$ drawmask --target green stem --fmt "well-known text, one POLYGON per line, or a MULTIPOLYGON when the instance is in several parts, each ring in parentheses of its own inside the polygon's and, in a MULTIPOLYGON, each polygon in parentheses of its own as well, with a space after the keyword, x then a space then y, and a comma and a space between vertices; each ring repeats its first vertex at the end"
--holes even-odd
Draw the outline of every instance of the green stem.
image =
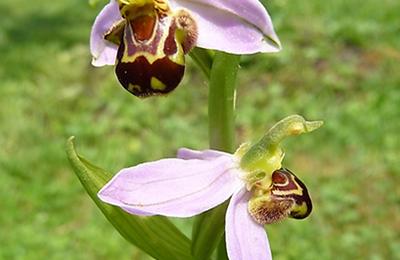
MULTIPOLYGON (((240 56, 220 52, 216 52, 213 61, 210 74, 209 97, 209 125, 210 147, 212 149, 233 153, 236 147, 235 140, 235 98, 237 82, 237 76, 239 65, 240 56)), ((203 260, 209 259, 217 246, 224 232, 225 222, 225 214, 228 203, 228 201, 196 217, 193 227, 192 244, 192 253, 195 259, 203 260)), ((227 259, 225 247, 225 243, 220 243, 218 253, 218 259, 227 259)))
POLYGON ((210 78, 208 111, 209 123, 210 149, 220 150, 232 153, 236 150, 235 138, 235 104, 237 80, 237 72, 238 72, 240 56, 220 52, 216 52, 213 64, 210 78))

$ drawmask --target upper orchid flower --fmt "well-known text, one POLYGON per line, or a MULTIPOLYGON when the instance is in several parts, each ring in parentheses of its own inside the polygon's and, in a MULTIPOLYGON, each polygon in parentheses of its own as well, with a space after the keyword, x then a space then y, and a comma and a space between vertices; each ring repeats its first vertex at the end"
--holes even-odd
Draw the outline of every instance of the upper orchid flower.
POLYGON ((96 66, 113 65, 117 62, 116 73, 118 78, 123 87, 136 96, 142 97, 166 94, 172 91, 180 82, 183 76, 185 67, 185 55, 195 46, 222 51, 235 54, 248 54, 260 52, 276 52, 280 50, 280 43, 274 31, 270 17, 261 3, 257 0, 226 0, 222 1, 214 0, 169 0, 112 0, 100 13, 94 23, 91 34, 91 52, 93 56, 92 64, 96 66))
POLYGON ((121 170, 108 184, 101 189, 98 195, 101 200, 120 207, 131 214, 140 215, 161 215, 175 217, 190 217, 201 213, 219 205, 231 197, 226 214, 226 242, 229 259, 271 259, 271 254, 267 237, 263 225, 272 223, 282 219, 287 215, 299 219, 307 217, 311 211, 311 201, 305 186, 295 175, 283 168, 281 164, 284 154, 277 144, 285 137, 312 131, 322 125, 322 121, 308 122, 301 117, 296 115, 284 119, 276 124, 264 137, 260 142, 250 148, 248 143, 244 144, 233 154, 212 150, 196 151, 185 149, 179 149, 177 159, 164 159, 121 170))

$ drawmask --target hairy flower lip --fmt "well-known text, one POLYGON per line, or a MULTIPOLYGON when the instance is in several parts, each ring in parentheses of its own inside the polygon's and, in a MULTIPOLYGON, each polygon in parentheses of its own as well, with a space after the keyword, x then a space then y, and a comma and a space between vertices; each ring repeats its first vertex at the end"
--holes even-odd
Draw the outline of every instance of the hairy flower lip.
MULTIPOLYGON (((185 8, 192 12, 197 21, 199 29, 199 35, 197 41, 197 46, 208 49, 212 49, 235 54, 251 54, 259 52, 278 52, 281 48, 279 40, 274 30, 269 14, 261 3, 257 0, 242 0, 239 4, 237 0, 222 0, 218 1, 210 0, 192 0, 188 1, 178 0, 171 0, 169 2, 172 9, 185 8)), ((113 24, 122 19, 119 10, 119 4, 115 0, 111 0, 103 9, 99 14, 94 23, 91 32, 90 47, 93 58, 92 63, 95 66, 114 65, 118 46, 103 39, 104 34, 109 31, 113 24)))

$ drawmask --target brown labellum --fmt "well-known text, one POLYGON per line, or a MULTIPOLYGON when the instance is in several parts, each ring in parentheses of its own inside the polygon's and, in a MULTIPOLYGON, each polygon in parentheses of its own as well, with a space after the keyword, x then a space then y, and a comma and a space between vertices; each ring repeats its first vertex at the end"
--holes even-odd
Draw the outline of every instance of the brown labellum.
POLYGON ((286 169, 282 168, 273 173, 271 188, 265 190, 264 194, 254 197, 249 201, 248 206, 249 213, 256 222, 264 225, 271 224, 280 220, 289 215, 291 217, 297 219, 302 219, 307 217, 311 213, 312 207, 311 199, 305 186, 293 173, 286 169))
POLYGON ((195 20, 189 11, 185 9, 179 9, 172 11, 167 3, 161 0, 154 3, 141 6, 134 4, 129 5, 121 4, 120 9, 124 19, 116 23, 104 36, 105 39, 120 46, 117 53, 116 75, 119 81, 124 88, 134 95, 142 98, 150 96, 167 94, 174 90, 178 85, 183 77, 185 69, 185 56, 194 46, 196 42, 198 33, 197 24, 195 20))

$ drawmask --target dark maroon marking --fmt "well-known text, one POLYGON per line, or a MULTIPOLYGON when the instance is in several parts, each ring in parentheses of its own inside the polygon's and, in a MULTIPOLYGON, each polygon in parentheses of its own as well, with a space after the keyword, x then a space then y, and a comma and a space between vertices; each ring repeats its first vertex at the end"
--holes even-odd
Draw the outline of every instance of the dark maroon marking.
POLYGON ((286 182, 287 178, 286 174, 282 173, 278 171, 275 171, 272 176, 273 182, 276 184, 284 184, 286 182))
MULTIPOLYGON (((273 177, 275 177, 281 175, 283 175, 279 177, 283 179, 286 175, 286 177, 288 181, 286 185, 282 186, 274 186, 274 190, 287 191, 293 190, 297 190, 298 188, 297 184, 296 186, 296 182, 298 183, 301 188, 306 189, 305 185, 291 172, 286 169, 282 168, 273 173, 273 177), (292 177, 293 175, 293 179, 292 177)), ((283 184, 285 182, 276 182, 274 178, 274 182, 279 184, 283 184)))
POLYGON ((154 95, 166 94, 174 90, 180 82, 184 74, 185 67, 173 62, 167 57, 157 60, 151 65, 144 56, 140 56, 133 62, 125 63, 119 62, 116 66, 116 72, 118 79, 124 88, 129 91, 129 84, 141 86, 141 90, 133 89, 131 93, 139 97, 144 97, 154 95), (152 76, 156 78, 166 85, 166 89, 162 90, 152 88, 151 83, 152 76))
POLYGON ((177 43, 175 37, 175 32, 177 28, 176 29, 175 21, 175 17, 169 29, 168 35, 165 41, 163 51, 165 55, 172 55, 176 54, 178 50, 177 45, 177 43))
POLYGON ((171 17, 161 14, 156 14, 158 15, 155 19, 155 23, 151 29, 153 30, 157 27, 156 31, 153 31, 154 37, 145 42, 139 41, 134 36, 134 27, 129 19, 125 24, 123 32, 117 54, 117 64, 115 69, 117 77, 122 86, 136 96, 141 97, 166 94, 174 90, 180 82, 184 74, 185 66, 176 63, 172 61, 166 56, 157 60, 150 64, 144 55, 136 58, 131 62, 124 62, 123 58, 128 59, 138 53, 145 53, 157 55, 158 47, 165 31, 168 30, 167 43, 168 47, 163 50, 171 55, 176 53, 179 49, 176 45, 175 34, 176 26, 171 17), (153 89, 151 85, 151 78, 155 77, 167 87, 163 90, 157 89, 153 89), (129 90, 129 84, 140 86, 141 90, 135 89, 129 90), (128 57, 124 57, 125 53, 128 57))
POLYGON ((279 169, 275 172, 279 172, 279 174, 282 174, 286 175, 289 180, 289 185, 288 185, 284 187, 274 186, 273 190, 297 190, 298 188, 295 184, 295 182, 299 185, 302 190, 302 195, 293 194, 281 195, 275 195, 275 194, 272 196, 293 198, 294 199, 296 204, 300 206, 301 205, 305 202, 307 206, 307 211, 305 215, 297 216, 293 214, 297 212, 291 212, 291 216, 296 219, 302 219, 307 217, 311 213, 312 209, 312 202, 307 189, 304 183, 294 174, 289 170, 284 168, 279 169), (293 179, 291 177, 292 175, 293 179))
MULTIPOLYGON (((122 42, 119 48, 122 49, 126 48, 128 56, 132 56, 139 52, 144 52, 152 54, 157 55, 158 46, 161 44, 161 40, 164 34, 165 30, 168 30, 169 35, 175 36, 176 27, 174 23, 169 23, 172 18, 167 16, 159 15, 159 19, 155 18, 154 24, 152 29, 157 26, 156 31, 153 31, 154 37, 146 41, 141 41, 135 38, 135 32, 132 24, 136 21, 127 21, 125 28, 123 37, 125 37, 126 45, 122 42), (170 31, 173 30, 173 32, 170 31)), ((171 52, 171 54, 175 54, 177 52, 171 52)), ((177 44, 175 40, 175 45, 177 44)), ((175 47, 177 51, 177 47, 175 46, 175 47)))

